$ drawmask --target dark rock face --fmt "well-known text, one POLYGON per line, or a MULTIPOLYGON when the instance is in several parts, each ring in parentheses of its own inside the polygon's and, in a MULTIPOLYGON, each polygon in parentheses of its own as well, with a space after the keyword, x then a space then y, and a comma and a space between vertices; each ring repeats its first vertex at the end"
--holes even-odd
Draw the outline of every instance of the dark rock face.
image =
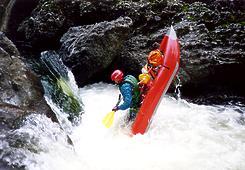
POLYGON ((115 62, 116 64, 117 62, 117 68, 121 69, 127 74, 132 74, 137 77, 141 72, 141 68, 146 64, 146 57, 148 53, 149 51, 150 53, 150 48, 147 48, 150 46, 148 42, 151 40, 146 36, 142 35, 140 35, 138 36, 133 37, 126 42, 124 47, 122 51, 115 62))
MULTIPOLYGON (((240 1, 235 1, 231 4, 223 2, 216 1, 213 3, 207 4, 198 2, 187 4, 176 4, 175 6, 176 12, 173 18, 174 23, 173 24, 179 38, 181 46, 181 67, 179 75, 181 82, 181 89, 183 97, 189 97, 197 101, 195 98, 206 98, 214 103, 218 103, 229 99, 234 100, 235 96, 245 96, 245 92, 244 88, 245 82, 241 77, 240 74, 245 71, 244 45, 245 33, 244 22, 245 18, 240 16, 244 16, 244 4, 240 1), (182 10, 178 11, 180 7, 182 10)), ((163 35, 167 32, 167 28, 159 29, 159 26, 157 31, 149 30, 147 34, 136 36, 128 40, 118 62, 122 68, 126 68, 132 73, 139 74, 140 65, 144 64, 145 58, 151 49, 151 45, 155 42, 160 42, 163 35)), ((169 91, 173 91, 175 85, 173 83, 169 91)), ((149 22, 146 23, 151 27, 149 22)), ((146 32, 142 30, 141 33, 146 32)))
POLYGON ((8 164, 0 161, 0 169, 3 170, 22 170, 20 168, 16 168, 6 165, 8 164))
POLYGON ((46 103, 43 97, 42 90, 40 83, 38 79, 25 65, 20 59, 18 55, 19 53, 11 41, 2 33, 0 35, 0 118, 4 120, 13 120, 19 117, 32 112, 36 112, 40 113, 49 114, 51 113, 49 107, 46 103))
MULTIPOLYGON (((230 1, 226 0, 206 1, 182 0, 184 1, 168 1, 164 0, 152 1, 103 0, 69 0, 65 1, 49 0, 41 0, 37 8, 33 11, 32 16, 23 22, 19 29, 25 34, 25 38, 37 49, 42 49, 59 48, 59 40, 62 34, 66 32, 68 28, 72 26, 83 25, 80 30, 82 38, 78 39, 78 32, 75 36, 76 29, 72 28, 61 38, 62 46, 60 51, 66 64, 72 68, 79 85, 85 84, 90 82, 91 78, 96 78, 106 74, 102 80, 108 81, 109 73, 115 68, 123 69, 126 73, 132 74, 136 76, 140 73, 141 68, 146 62, 145 58, 152 48, 153 42, 160 42, 170 25, 174 26, 181 44, 181 67, 179 75, 182 85, 181 89, 182 93, 185 97, 195 98, 201 96, 207 97, 220 95, 235 96, 245 96, 244 87, 245 81, 239 76, 244 70, 244 40, 245 2, 241 0, 230 1), (91 25, 105 21, 109 22, 126 16, 132 19, 131 31, 124 40, 125 41, 118 51, 114 52, 109 52, 109 57, 98 57, 99 55, 91 50, 93 48, 102 54, 108 53, 111 49, 107 50, 108 46, 103 47, 100 42, 92 38, 85 41, 85 36, 91 29, 91 25), (68 48, 75 40, 64 40, 64 36, 67 39, 75 39, 81 44, 81 48, 77 42, 75 50, 77 55, 68 48), (90 45, 93 43, 97 45, 90 45)), ((108 45, 115 44, 112 38, 107 40, 108 45)))
MULTIPOLYGON (((162 17, 167 18, 163 15, 167 13, 165 8, 167 7, 167 1, 163 0, 157 1, 149 1, 145 0, 141 1, 124 1, 112 0, 100 1, 98 4, 98 1, 92 0, 86 0, 81 2, 80 7, 80 13, 81 17, 85 20, 85 23, 97 22, 100 21, 109 20, 113 20, 121 16, 127 16, 131 18, 133 22, 134 27, 147 27, 147 25, 146 24, 154 22, 157 23, 156 21, 160 21, 162 17)), ((174 11, 173 8, 172 11, 174 11)), ((149 28, 146 29, 149 30, 149 28)))
POLYGON ((80 84, 84 83, 94 75, 102 71, 108 67, 119 53, 123 45, 126 38, 127 38, 130 31, 130 27, 132 24, 132 20, 127 17, 121 18, 110 22, 102 22, 97 24, 79 27, 74 27, 69 29, 69 30, 61 39, 62 47, 61 45, 60 53, 64 62, 71 68, 76 77, 78 83, 80 84))
MULTIPOLYGON (((244 88, 245 82, 240 76, 241 73, 245 71, 245 50, 244 52, 245 46, 244 40, 245 36, 243 20, 239 16, 243 14, 239 9, 233 8, 227 11, 228 5, 230 9, 232 7, 227 4, 218 4, 209 6, 204 3, 196 2, 186 6, 184 11, 179 14, 182 20, 174 25, 180 36, 182 63, 181 77, 183 88, 182 86, 183 95, 186 96, 193 97, 202 96, 210 98, 210 92, 214 95, 245 96, 245 92, 244 88)), ((238 5, 237 8, 241 8, 238 5)))
POLYGON ((2 0, 0 3, 0 27, 1 29, 0 30, 2 30, 2 27, 5 20, 4 18, 5 16, 5 7, 7 6, 8 2, 8 0, 2 0))
POLYGON ((2 0, 0 3, 0 31, 2 31, 6 33, 11 39, 15 39, 17 35, 17 30, 19 25, 26 17, 30 15, 31 11, 35 8, 39 1, 40 0, 17 0, 19 1, 13 0, 2 0))
POLYGON ((137 28, 141 28, 140 31, 144 30, 147 31, 152 29, 156 29, 158 25, 164 26, 171 21, 171 17, 179 10, 179 7, 171 6, 172 7, 167 6, 167 0, 154 1, 150 2, 146 0, 144 1, 129 1, 107 0, 100 1, 92 0, 87 0, 83 1, 77 0, 68 0, 64 1, 56 0, 41 0, 38 6, 32 13, 31 17, 27 19, 20 25, 19 30, 25 38, 35 49, 40 51, 45 50, 56 49, 59 44, 59 37, 68 30, 69 27, 77 25, 89 25, 100 22, 116 20, 117 18, 126 16, 130 17, 133 21, 135 31, 140 30, 137 28), (153 26, 153 24, 157 24, 153 26))
MULTIPOLYGON (((18 131, 21 126, 23 128, 24 124, 24 120, 29 114, 35 118, 39 116, 44 116, 48 121, 52 121, 46 117, 46 115, 55 117, 44 99, 43 94, 43 90, 41 86, 40 81, 27 67, 19 57, 19 53, 14 44, 1 32, 0 35, 0 135, 0 170, 12 170, 19 169, 17 170, 25 169, 25 162, 28 157, 27 154, 31 154, 39 152, 42 148, 39 144, 39 139, 29 135, 29 134, 24 131, 18 131), (27 149, 28 152, 24 151, 23 148, 27 149)), ((32 134, 38 133, 36 129, 35 129, 32 134)), ((34 126, 38 126, 37 122, 34 126)), ((26 129, 30 130, 33 128, 28 128, 26 129)), ((56 126, 61 130, 57 124, 56 126)), ((40 124, 41 126, 44 124, 40 124)))
POLYGON ((24 21, 20 26, 18 31, 24 34, 25 39, 34 47, 35 51, 41 52, 45 49, 57 48, 59 43, 59 39, 68 29, 70 27, 74 25, 78 22, 79 12, 79 7, 75 1, 67 0, 69 1, 45 0, 40 0, 38 7, 32 12, 32 16, 24 21))
POLYGON ((2 52, 7 54, 11 56, 19 56, 19 53, 17 49, 13 43, 6 37, 4 33, 0 32, 0 42, 1 50, 2 52))

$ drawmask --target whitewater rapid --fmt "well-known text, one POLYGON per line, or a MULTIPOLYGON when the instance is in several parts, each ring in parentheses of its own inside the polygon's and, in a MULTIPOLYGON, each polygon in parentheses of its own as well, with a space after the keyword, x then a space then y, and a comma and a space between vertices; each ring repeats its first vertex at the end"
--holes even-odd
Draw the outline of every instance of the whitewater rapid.
POLYGON ((113 126, 109 129, 105 128, 102 123, 103 118, 113 107, 117 101, 119 92, 116 86, 102 83, 98 83, 79 89, 79 94, 82 99, 85 106, 85 113, 82 117, 82 121, 80 125, 74 128, 71 137, 74 144, 74 148, 65 144, 63 139, 48 144, 46 152, 42 152, 35 158, 37 162, 29 164, 29 169, 34 170, 136 170, 245 170, 245 133, 244 108, 233 106, 209 106, 193 104, 181 99, 176 99, 167 95, 163 99, 155 115, 150 128, 145 135, 138 135, 131 137, 129 127, 125 126, 124 119, 127 112, 118 111, 115 116, 115 120, 113 126))

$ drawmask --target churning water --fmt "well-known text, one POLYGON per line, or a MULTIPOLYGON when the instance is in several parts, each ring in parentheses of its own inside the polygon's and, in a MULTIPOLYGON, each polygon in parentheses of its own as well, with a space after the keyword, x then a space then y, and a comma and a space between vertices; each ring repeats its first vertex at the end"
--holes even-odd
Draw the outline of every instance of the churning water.
MULTIPOLYGON (((118 93, 117 86, 100 83, 82 88, 79 93, 85 105, 85 113, 82 118, 82 122, 79 126, 75 128, 70 136, 74 144, 74 148, 66 144, 63 137, 52 140, 48 139, 48 135, 42 140, 45 144, 45 151, 35 156, 35 161, 28 165, 29 169, 34 170, 137 170, 245 170, 245 133, 244 108, 233 106, 209 106, 193 104, 181 99, 177 100, 169 96, 164 97, 155 115, 150 128, 145 135, 137 135, 130 138, 129 131, 129 127, 125 126, 124 119, 127 112, 118 111, 115 116, 115 120, 113 125, 110 129, 106 129, 101 122, 103 118, 113 107, 117 101, 118 93)), ((50 121, 49 125, 50 133, 58 134, 54 125, 50 121)))

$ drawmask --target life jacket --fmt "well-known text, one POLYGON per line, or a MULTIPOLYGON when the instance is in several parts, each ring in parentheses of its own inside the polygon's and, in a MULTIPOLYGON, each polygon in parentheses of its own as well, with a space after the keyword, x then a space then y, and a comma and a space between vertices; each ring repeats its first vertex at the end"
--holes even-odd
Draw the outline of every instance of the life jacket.
POLYGON ((139 105, 140 94, 140 90, 138 85, 138 81, 135 77, 131 75, 127 75, 126 77, 125 75, 123 82, 120 84, 128 83, 132 85, 133 86, 132 93, 133 94, 132 99, 132 107, 138 107, 139 105))

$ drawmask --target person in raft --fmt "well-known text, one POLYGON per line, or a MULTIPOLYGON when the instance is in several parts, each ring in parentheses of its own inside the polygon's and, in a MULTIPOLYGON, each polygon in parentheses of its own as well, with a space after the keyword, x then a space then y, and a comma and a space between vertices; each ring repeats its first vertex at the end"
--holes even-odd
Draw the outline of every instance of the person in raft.
POLYGON ((147 58, 147 63, 142 69, 142 74, 139 75, 139 78, 140 82, 139 83, 140 93, 141 99, 140 97, 141 105, 147 93, 151 87, 154 79, 155 79, 158 73, 159 69, 163 66, 163 62, 164 56, 162 52, 158 49, 155 49, 150 52, 147 58))
POLYGON ((142 69, 142 73, 148 74, 150 75, 152 80, 154 80, 155 79, 160 68, 162 67, 163 63, 164 56, 162 52, 158 49, 151 51, 148 56, 147 59, 147 63, 142 69))
POLYGON ((150 75, 147 73, 143 73, 139 75, 138 80, 139 78, 139 83, 138 83, 140 91, 140 104, 142 104, 144 99, 146 96, 148 91, 151 87, 152 85, 152 81, 150 75))
POLYGON ((130 109, 129 111, 129 115, 128 116, 127 121, 131 121, 134 120, 138 111, 140 102, 140 93, 138 84, 138 80, 133 76, 132 75, 128 75, 124 77, 124 73, 120 70, 115 70, 111 75, 111 80, 115 82, 119 87, 120 92, 123 97, 123 103, 116 106, 112 109, 113 111, 130 109))

